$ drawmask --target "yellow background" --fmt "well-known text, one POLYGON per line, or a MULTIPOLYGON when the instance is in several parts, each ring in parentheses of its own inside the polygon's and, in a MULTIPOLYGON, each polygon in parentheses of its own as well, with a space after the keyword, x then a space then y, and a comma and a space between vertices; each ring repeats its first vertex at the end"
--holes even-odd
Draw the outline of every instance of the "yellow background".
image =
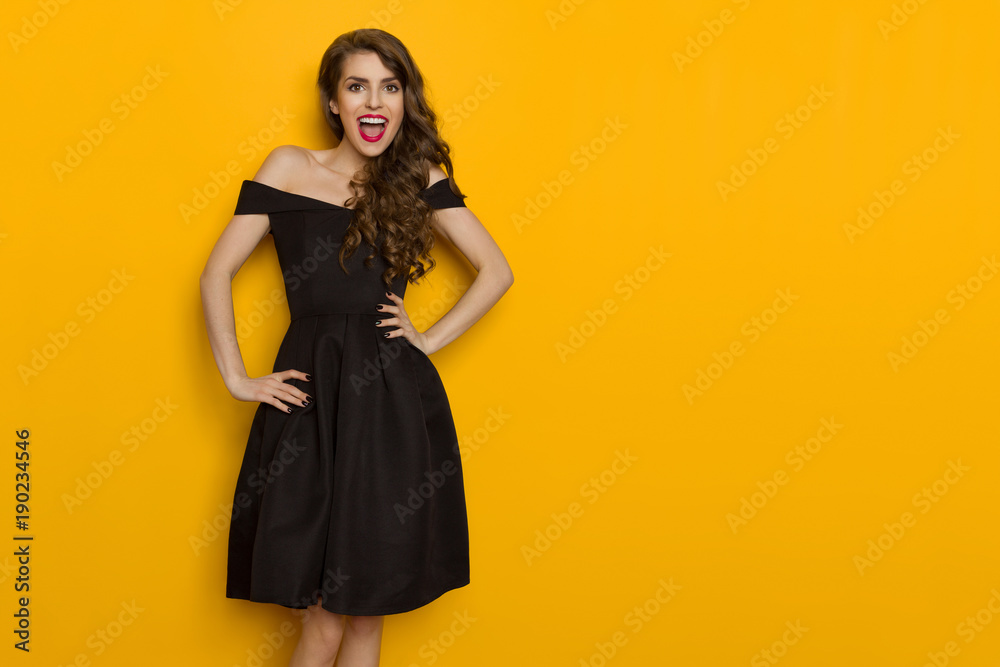
MULTIPOLYGON (((473 582, 414 612, 386 617, 383 665, 924 665, 932 658, 962 667, 1000 665, 1000 566, 997 402, 999 282, 987 267, 1000 249, 997 221, 997 2, 896 2, 530 2, 192 3, 11 0, 3 4, 4 210, 0 218, 4 332, 1 606, 4 665, 250 665, 270 634, 292 628, 267 665, 286 664, 300 626, 287 608, 224 598, 228 507, 255 404, 233 401, 222 383, 207 342, 197 281, 210 249, 232 214, 239 188, 275 145, 329 148, 334 141, 318 112, 314 81, 321 53, 336 36, 355 27, 382 27, 405 42, 425 75, 469 206, 494 236, 514 269, 515 285, 486 317, 432 358, 448 391, 464 452, 473 582), (13 650, 15 535, 32 534, 30 655, 13 650), (31 429, 32 498, 28 531, 14 528, 15 430, 31 429), (105 120, 113 127, 76 167, 60 176, 53 167, 105 120), (187 220, 181 213, 232 160, 239 172, 187 220), (26 381, 20 371, 72 322, 80 328, 26 381), (859 212, 893 200, 859 235, 847 233, 859 212), (81 481, 111 466, 87 497, 67 507, 81 481), (269 136, 275 108, 293 117, 269 136), (689 400, 701 371, 714 378, 689 400), (721 195, 736 169, 746 182, 721 195), (905 339, 920 346, 900 365, 905 339), (138 99, 125 117, 120 97, 138 99), (800 466, 794 450, 813 447, 800 466)), ((267 374, 287 322, 287 307, 270 296, 282 283, 270 237, 234 280, 236 316, 249 324, 240 344, 250 374, 267 374)), ((449 282, 466 289, 475 271, 443 240, 434 251, 440 265, 406 298, 410 315, 453 303, 449 282)))

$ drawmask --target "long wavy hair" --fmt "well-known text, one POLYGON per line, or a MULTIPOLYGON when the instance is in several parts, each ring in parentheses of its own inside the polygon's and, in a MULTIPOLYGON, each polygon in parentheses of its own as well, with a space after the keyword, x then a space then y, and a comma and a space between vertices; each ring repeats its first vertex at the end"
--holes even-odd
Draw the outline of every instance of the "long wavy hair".
POLYGON ((388 289, 395 278, 402 275, 414 284, 437 264, 429 254, 435 242, 431 227, 432 207, 417 194, 430 184, 424 169, 427 162, 443 167, 447 174, 451 192, 464 199, 454 180, 449 145, 439 136, 436 115, 425 99, 423 76, 405 46, 394 36, 380 29, 357 29, 338 36, 323 54, 317 82, 324 117, 339 141, 344 141, 345 128, 339 115, 331 112, 330 103, 338 91, 346 58, 358 52, 375 52, 386 67, 400 80, 404 99, 404 118, 393 141, 381 154, 368 160, 356 180, 352 179, 349 184, 355 194, 346 204, 353 204, 354 212, 339 254, 340 267, 348 274, 344 261, 359 248, 363 239, 375 249, 364 261, 366 267, 371 269, 379 252, 390 266, 383 272, 382 279, 388 289))

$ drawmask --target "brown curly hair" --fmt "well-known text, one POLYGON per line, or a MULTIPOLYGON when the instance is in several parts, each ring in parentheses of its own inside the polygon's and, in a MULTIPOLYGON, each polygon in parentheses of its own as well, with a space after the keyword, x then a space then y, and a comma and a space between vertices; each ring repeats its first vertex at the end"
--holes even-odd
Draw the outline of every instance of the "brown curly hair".
MULTIPOLYGON (((394 36, 380 29, 358 29, 339 35, 326 50, 321 60, 317 82, 324 117, 338 139, 343 142, 345 129, 341 120, 330 108, 340 82, 346 57, 359 52, 375 52, 386 67, 400 80, 404 99, 404 117, 397 134, 387 149, 365 163, 359 180, 351 180, 350 185, 355 194, 346 204, 353 204, 354 212, 340 252, 340 267, 348 274, 344 259, 351 256, 364 240, 384 257, 389 266, 381 276, 388 290, 394 278, 402 275, 414 284, 437 264, 428 254, 435 242, 430 223, 433 209, 417 194, 430 184, 425 168, 426 163, 443 166, 448 176, 450 190, 464 199, 454 180, 449 145, 439 136, 436 115, 425 100, 423 76, 405 46, 394 36), (429 261, 426 270, 423 263, 425 258, 429 261)), ((365 266, 370 269, 377 257, 374 252, 365 258, 365 266)))

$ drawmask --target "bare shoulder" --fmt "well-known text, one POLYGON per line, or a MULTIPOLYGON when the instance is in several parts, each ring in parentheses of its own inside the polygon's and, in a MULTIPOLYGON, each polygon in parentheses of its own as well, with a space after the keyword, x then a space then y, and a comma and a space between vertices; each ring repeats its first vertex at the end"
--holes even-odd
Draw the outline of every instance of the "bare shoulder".
POLYGON ((308 166, 311 159, 307 149, 295 145, 287 144, 274 147, 265 158, 252 180, 280 189, 287 190, 295 174, 308 166))
POLYGON ((439 181, 447 178, 447 174, 442 168, 427 161, 425 165, 429 175, 428 186, 429 187, 439 181))

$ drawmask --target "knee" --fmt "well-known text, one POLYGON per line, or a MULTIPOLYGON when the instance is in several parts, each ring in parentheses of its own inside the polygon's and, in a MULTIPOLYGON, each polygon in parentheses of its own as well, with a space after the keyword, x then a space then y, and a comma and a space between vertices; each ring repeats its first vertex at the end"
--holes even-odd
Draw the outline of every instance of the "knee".
POLYGON ((384 616, 348 616, 348 622, 351 628, 354 633, 367 635, 381 632, 384 616))
POLYGON ((320 639, 325 646, 334 650, 339 646, 347 621, 347 616, 329 611, 321 607, 322 599, 318 603, 308 607, 308 612, 303 619, 304 626, 311 629, 320 639))

